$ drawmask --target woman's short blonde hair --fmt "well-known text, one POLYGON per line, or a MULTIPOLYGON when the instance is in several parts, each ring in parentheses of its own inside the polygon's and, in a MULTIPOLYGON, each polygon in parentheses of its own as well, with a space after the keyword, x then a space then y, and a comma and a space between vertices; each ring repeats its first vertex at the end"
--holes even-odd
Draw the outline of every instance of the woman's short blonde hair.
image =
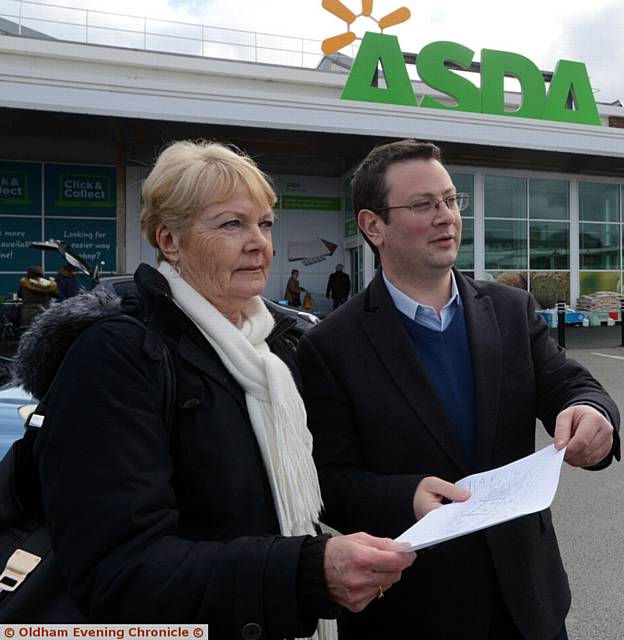
POLYGON ((164 259, 158 246, 156 232, 158 225, 165 224, 169 229, 183 234, 190 228, 197 217, 209 206, 228 200, 242 183, 247 187, 254 202, 260 207, 272 207, 276 201, 276 196, 269 182, 269 178, 259 169, 251 158, 236 148, 214 142, 200 141, 176 141, 161 153, 146 180, 142 190, 144 205, 140 220, 141 230, 151 245, 158 249, 158 262, 164 259))

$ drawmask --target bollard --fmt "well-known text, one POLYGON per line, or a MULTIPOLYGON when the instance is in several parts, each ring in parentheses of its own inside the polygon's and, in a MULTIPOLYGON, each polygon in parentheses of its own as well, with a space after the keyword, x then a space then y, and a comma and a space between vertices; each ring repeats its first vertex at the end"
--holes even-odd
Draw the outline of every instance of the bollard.
POLYGON ((556 306, 557 310, 558 324, 558 340, 559 344, 563 349, 566 346, 565 341, 565 315, 566 303, 563 301, 558 301, 556 306))
POLYGON ((624 297, 620 302, 620 315, 621 335, 621 346, 624 347, 624 297))

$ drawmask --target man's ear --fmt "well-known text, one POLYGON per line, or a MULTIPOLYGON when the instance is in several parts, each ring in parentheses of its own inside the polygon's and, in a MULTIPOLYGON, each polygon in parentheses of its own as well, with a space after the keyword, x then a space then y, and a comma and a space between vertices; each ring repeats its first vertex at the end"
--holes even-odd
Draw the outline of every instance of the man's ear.
POLYGON ((386 224, 381 218, 380 216, 371 210, 365 209, 361 209, 358 213, 357 218, 358 226, 374 246, 378 248, 383 244, 383 231, 386 224))
POLYGON ((162 223, 156 227, 156 240, 162 254, 169 263, 176 264, 179 260, 179 244, 180 234, 171 230, 166 224, 162 223))

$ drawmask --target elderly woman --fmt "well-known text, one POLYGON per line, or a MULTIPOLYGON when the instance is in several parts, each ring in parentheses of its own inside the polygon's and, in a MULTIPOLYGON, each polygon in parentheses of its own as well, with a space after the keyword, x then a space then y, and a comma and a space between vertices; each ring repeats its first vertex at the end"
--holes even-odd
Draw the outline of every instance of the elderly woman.
MULTIPOLYGON (((147 239, 158 249, 159 269, 141 265, 135 275, 139 296, 132 309, 142 323, 117 320, 94 324, 79 336, 59 369, 48 395, 45 422, 36 445, 45 509, 62 575, 73 598, 89 621, 209 623, 211 638, 287 638, 314 635, 319 619, 335 618, 341 605, 358 612, 392 585, 415 557, 391 541, 360 534, 333 537, 317 534, 316 525, 322 505, 303 404, 294 381, 294 350, 288 320, 274 320, 259 296, 267 280, 271 259, 274 194, 266 179, 249 158, 216 143, 177 142, 163 152, 143 187, 145 207, 140 221, 147 239), (166 429, 164 344, 173 362, 176 391, 171 432, 166 429)), ((324 623, 324 632, 332 634, 331 624, 324 623)))

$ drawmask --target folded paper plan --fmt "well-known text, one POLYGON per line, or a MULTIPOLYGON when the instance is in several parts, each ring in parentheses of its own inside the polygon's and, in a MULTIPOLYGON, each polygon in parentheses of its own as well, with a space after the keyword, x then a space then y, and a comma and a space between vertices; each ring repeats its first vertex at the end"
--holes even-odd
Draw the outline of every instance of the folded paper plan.
POLYGON ((433 510, 397 538, 397 542, 407 542, 411 547, 405 551, 420 549, 548 508, 553 501, 558 485, 565 449, 557 450, 551 445, 533 454, 496 469, 468 476, 455 483, 471 492, 471 496, 467 501, 448 504, 433 510))

